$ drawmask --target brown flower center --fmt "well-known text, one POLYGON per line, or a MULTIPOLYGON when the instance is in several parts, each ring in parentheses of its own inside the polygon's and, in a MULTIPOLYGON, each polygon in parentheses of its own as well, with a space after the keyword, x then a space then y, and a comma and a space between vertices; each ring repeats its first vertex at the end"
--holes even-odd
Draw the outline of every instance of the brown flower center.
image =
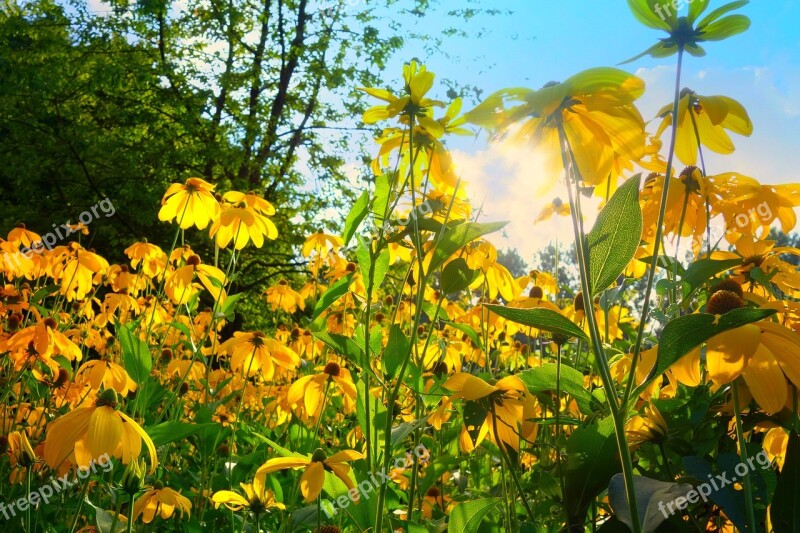
POLYGON ((714 293, 713 293, 706 306, 706 312, 711 314, 718 315, 724 314, 731 310, 744 307, 745 301, 739 295, 732 291, 726 290, 720 290, 714 293))
POLYGON ((324 368, 323 372, 328 375, 332 377, 337 377, 341 374, 341 369, 340 365, 334 362, 328 362, 324 368))

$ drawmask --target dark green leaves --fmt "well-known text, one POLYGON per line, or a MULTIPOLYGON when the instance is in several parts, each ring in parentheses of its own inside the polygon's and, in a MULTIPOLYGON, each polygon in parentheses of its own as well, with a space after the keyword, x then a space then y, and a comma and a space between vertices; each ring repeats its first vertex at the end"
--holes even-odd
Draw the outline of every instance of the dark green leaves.
POLYGON ((583 524, 589 506, 599 493, 606 489, 612 476, 620 471, 620 465, 613 422, 610 417, 602 420, 597 424, 577 428, 570 437, 566 445, 567 466, 565 476, 565 485, 566 495, 565 500, 568 517, 572 524, 583 524))
POLYGON ((640 243, 643 223, 639 200, 639 191, 640 173, 626 181, 615 193, 601 212, 591 231, 586 238, 589 251, 589 276, 591 294, 595 295, 609 287, 623 271, 634 255, 640 243))
POLYGON ((570 337, 578 337, 585 340, 589 340, 587 336, 580 328, 567 318, 555 311, 543 308, 534 308, 528 309, 507 307, 489 304, 483 304, 487 309, 506 319, 516 323, 537 328, 544 331, 561 334, 570 337))
POLYGON ((497 504, 501 502, 501 498, 487 498, 468 501, 460 503, 454 507, 450 514, 450 518, 448 524, 448 530, 461 533, 476 533, 481 523, 485 517, 497 504))
POLYGON ((797 432, 792 432, 789 439, 783 468, 778 479, 778 483, 771 504, 770 518, 775 531, 790 533, 800 533, 800 437, 797 432))

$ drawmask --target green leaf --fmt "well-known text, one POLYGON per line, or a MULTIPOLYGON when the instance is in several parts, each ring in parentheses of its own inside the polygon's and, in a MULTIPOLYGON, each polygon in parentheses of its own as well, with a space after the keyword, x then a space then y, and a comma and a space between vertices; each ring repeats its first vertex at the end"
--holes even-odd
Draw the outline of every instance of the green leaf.
POLYGON ((448 531, 463 533, 476 533, 480 525, 486 516, 501 500, 500 498, 486 498, 462 502, 455 506, 451 512, 448 524, 448 531))
POLYGON ((475 329, 470 326, 466 324, 444 321, 444 324, 458 330, 467 335, 470 340, 481 350, 484 350, 483 345, 479 336, 475 329))
POLYGON ((442 271, 440 283, 442 294, 451 294, 465 289, 479 276, 480 271, 469 268, 465 260, 459 257, 448 263, 442 271))
POLYGON ((349 242, 368 213, 369 203, 369 195, 368 191, 363 191, 352 207, 346 218, 343 235, 344 246, 348 246, 349 242))
POLYGON ((750 0, 739 0, 724 5, 712 11, 697 23, 697 28, 702 30, 708 24, 715 21, 725 14, 748 4, 750 0))
POLYGON ((349 360, 361 365, 364 351, 353 339, 340 334, 333 334, 322 331, 320 332, 312 332, 312 335, 320 340, 330 347, 338 354, 343 356, 349 360))
MULTIPOLYGON (((670 26, 667 20, 666 12, 662 10, 663 17, 658 15, 655 6, 660 0, 628 0, 628 4, 635 18, 648 27, 668 31, 670 30, 670 26)), ((669 17, 670 21, 675 17, 669 17)), ((674 11, 670 14, 674 15, 674 11)))
POLYGON ((682 357, 707 340, 723 332, 767 318, 777 312, 771 309, 742 308, 732 310, 720 316, 717 323, 715 315, 704 313, 688 315, 676 318, 667 324, 659 336, 656 370, 643 384, 642 383, 630 397, 635 398, 657 377, 661 376, 668 368, 682 357))
MULTIPOLYGON (((602 404, 585 388, 583 373, 562 363, 561 368, 561 391, 572 395, 582 413, 588 415, 602 408, 602 404)), ((556 391, 557 363, 546 363, 538 367, 535 367, 517 374, 520 379, 532 393, 547 391, 556 391)))
POLYGON ((487 234, 492 233, 501 229, 509 223, 507 222, 501 222, 483 223, 467 222, 453 227, 449 227, 445 229, 437 246, 433 254, 428 270, 429 273, 437 270, 448 258, 465 245, 487 234))
POLYGON ((790 435, 784 462, 772 500, 770 514, 771 522, 776 531, 791 533, 800 533, 800 435, 793 431, 790 435))
POLYGON ((598 423, 575 429, 567 442, 566 449, 566 462, 565 483, 567 515, 571 524, 583 524, 590 504, 606 488, 613 475, 621 471, 612 417, 606 417, 598 423))
POLYGON ((230 295, 225 299, 224 303, 217 312, 219 316, 224 317, 228 321, 232 321, 234 318, 234 312, 236 304, 239 300, 239 299, 243 297, 245 293, 238 293, 240 294, 230 295))
POLYGON ((392 428, 391 433, 391 449, 394 450, 398 445, 403 443, 404 439, 414 431, 424 426, 427 422, 429 414, 412 422, 406 422, 392 428))
POLYGON ((316 319, 337 300, 347 292, 352 281, 353 273, 349 273, 349 274, 341 278, 329 287, 321 296, 314 309, 312 321, 316 319))
POLYGON ((693 24, 697 19, 705 10, 708 6, 711 0, 693 0, 689 6, 689 14, 688 19, 690 24, 693 24))
POLYGON ((634 256, 641 239, 643 221, 639 201, 639 186, 641 174, 637 174, 629 179, 617 190, 598 216, 593 228, 586 237, 589 254, 589 277, 591 295, 596 295, 610 286, 624 270, 627 265, 634 256))
POLYGON ((357 257, 360 268, 365 281, 373 287, 379 287, 382 283, 389 269, 390 253, 388 248, 384 248, 375 261, 374 266, 372 263, 372 256, 370 250, 371 243, 370 243, 359 237, 358 239, 357 257), (374 270, 370 273, 370 269, 374 270))
POLYGON ((398 324, 393 324, 390 329, 387 345, 384 351, 382 359, 385 371, 388 379, 393 379, 397 371, 402 365, 409 351, 409 340, 404 333, 398 324))
POLYGON ((117 327, 119 332, 119 338, 122 351, 122 357, 124 366, 126 371, 135 382, 140 385, 148 378, 152 368, 152 359, 148 345, 136 336, 132 330, 132 325, 123 325, 119 324, 117 327))
POLYGON ((220 427, 215 423, 202 423, 200 424, 175 421, 169 421, 150 427, 145 428, 148 434, 156 447, 162 446, 169 443, 181 440, 202 430, 214 427, 220 427))
POLYGON ((740 259, 717 260, 705 258, 696 261, 688 268, 681 279, 686 285, 684 300, 689 297, 700 287, 712 277, 720 273, 728 270, 743 263, 740 259))
POLYGON ((588 341, 588 338, 584 331, 567 318, 555 311, 543 308, 534 308, 528 309, 508 307, 490 304, 483 304, 487 309, 506 319, 516 323, 537 328, 541 330, 564 335, 568 337, 577 337, 588 341))
POLYGON ((702 39, 708 41, 719 41, 746 31, 750 27, 751 23, 750 19, 744 15, 731 15, 710 24, 703 29, 702 39))

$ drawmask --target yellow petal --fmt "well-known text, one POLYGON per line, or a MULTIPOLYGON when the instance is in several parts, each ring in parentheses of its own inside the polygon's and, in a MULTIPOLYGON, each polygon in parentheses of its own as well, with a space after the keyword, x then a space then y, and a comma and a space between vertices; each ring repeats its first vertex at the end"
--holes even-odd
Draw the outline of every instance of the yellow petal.
POLYGON ((741 373, 755 400, 768 414, 774 414, 781 410, 786 402, 788 391, 786 380, 773 354, 764 346, 760 345, 746 367, 741 373))
POLYGON ((311 462, 307 467, 301 478, 300 483, 301 492, 305 498, 306 502, 310 502, 316 499, 319 495, 322 489, 324 483, 325 475, 324 467, 322 462, 311 462))

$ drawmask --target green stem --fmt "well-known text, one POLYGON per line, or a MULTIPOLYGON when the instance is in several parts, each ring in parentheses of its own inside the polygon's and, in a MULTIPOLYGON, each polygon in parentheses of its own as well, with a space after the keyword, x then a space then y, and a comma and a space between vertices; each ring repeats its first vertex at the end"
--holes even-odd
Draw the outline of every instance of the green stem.
POLYGON ((135 500, 135 493, 131 493, 129 497, 128 521, 127 524, 127 533, 132 533, 132 528, 134 520, 133 515, 133 511, 135 500))
POLYGON ((576 205, 572 187, 573 181, 577 192, 579 183, 574 166, 574 159, 567 158, 567 152, 571 148, 560 120, 558 126, 563 167, 567 176, 567 187, 574 230, 586 319, 589 327, 592 346, 614 424, 617 443, 633 527, 633 533, 641 533, 641 525, 638 513, 634 483, 632 461, 625 433, 625 421, 627 410, 624 402, 620 408, 615 387, 594 315, 593 300, 589 284, 588 257, 584 235, 580 228, 579 220, 582 215, 576 205))
POLYGON ((494 406, 494 403, 491 403, 491 407, 492 423, 495 440, 501 455, 502 459, 506 464, 513 480, 520 498, 527 512, 531 522, 536 522, 535 516, 528 502, 522 489, 521 484, 515 470, 515 468, 505 450, 505 443, 501 441, 497 427, 497 417, 494 406))
POLYGON ((86 496, 87 491, 90 479, 90 476, 87 476, 86 480, 83 485, 80 499, 72 525, 70 529, 70 533, 74 533, 75 529, 77 526, 86 496))
MULTIPOLYGON (((732 388, 737 439, 739 445, 742 463, 748 464, 748 453, 746 447, 746 442, 744 436, 738 390, 738 378, 733 384, 732 388)), ((756 525, 755 516, 750 475, 748 470, 743 479, 745 495, 746 514, 748 521, 748 530, 752 532, 757 532, 756 525)))
MULTIPOLYGON (((636 369, 640 356, 644 335, 644 331, 648 316, 651 295, 654 283, 663 232, 663 225, 668 197, 668 192, 673 166, 677 136, 677 125, 680 100, 680 85, 684 52, 683 45, 678 45, 678 60, 672 114, 671 139, 658 217, 656 224, 656 232, 653 245, 654 247, 652 260, 650 266, 639 325, 633 351, 630 375, 635 376, 636 369)), ((635 379, 629 379, 623 397, 623 406, 627 406, 628 401, 632 392, 635 379)))

